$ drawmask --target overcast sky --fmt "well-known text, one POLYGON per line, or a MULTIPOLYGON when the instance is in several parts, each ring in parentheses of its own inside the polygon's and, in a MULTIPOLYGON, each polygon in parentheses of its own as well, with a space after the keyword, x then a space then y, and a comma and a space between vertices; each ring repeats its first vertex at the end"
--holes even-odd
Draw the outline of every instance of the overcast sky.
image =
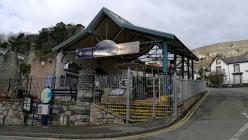
POLYGON ((179 39, 191 49, 205 45, 221 42, 228 41, 248 39, 248 0, 121 0, 42 0, 0 0, 0 33, 8 33, 10 32, 17 33, 21 31, 26 32, 36 33, 43 27, 47 27, 52 26, 61 21, 67 24, 70 23, 81 24, 86 27, 103 6, 115 12, 135 25, 163 31, 175 34, 179 39))

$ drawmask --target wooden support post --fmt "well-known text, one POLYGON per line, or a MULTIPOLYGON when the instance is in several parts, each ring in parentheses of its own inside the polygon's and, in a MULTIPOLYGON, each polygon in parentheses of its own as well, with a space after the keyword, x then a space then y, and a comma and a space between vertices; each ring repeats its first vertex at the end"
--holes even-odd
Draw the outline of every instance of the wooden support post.
POLYGON ((185 60, 183 55, 182 58, 182 63, 181 61, 182 67, 181 65, 182 69, 181 68, 182 75, 183 80, 184 78, 184 62, 185 60))
POLYGON ((163 78, 165 81, 163 83, 163 92, 166 96, 167 94, 167 81, 168 67, 168 47, 166 43, 165 42, 161 45, 163 57, 163 78))
POLYGON ((192 69, 191 68, 192 72, 192 80, 194 80, 194 60, 192 58, 191 63, 191 67, 192 69))
POLYGON ((174 66, 173 73, 176 73, 177 71, 177 55, 175 51, 174 54, 174 66))
POLYGON ((188 57, 187 60, 187 79, 190 79, 190 61, 189 63, 190 59, 188 57))

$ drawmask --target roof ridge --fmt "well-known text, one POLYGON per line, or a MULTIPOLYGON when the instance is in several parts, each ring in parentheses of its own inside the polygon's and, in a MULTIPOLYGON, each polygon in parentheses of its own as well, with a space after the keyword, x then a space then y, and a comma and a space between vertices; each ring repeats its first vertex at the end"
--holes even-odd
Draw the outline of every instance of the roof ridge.
POLYGON ((108 14, 108 16, 116 22, 118 22, 123 25, 131 25, 135 26, 133 24, 124 18, 112 11, 104 7, 102 9, 107 16, 108 14), (116 20, 113 19, 114 17, 116 20))

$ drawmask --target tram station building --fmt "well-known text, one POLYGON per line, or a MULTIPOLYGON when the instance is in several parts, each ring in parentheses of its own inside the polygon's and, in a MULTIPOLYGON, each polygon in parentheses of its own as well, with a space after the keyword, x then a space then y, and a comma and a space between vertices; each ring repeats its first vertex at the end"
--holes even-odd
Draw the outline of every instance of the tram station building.
MULTIPOLYGON (((167 78, 175 74, 178 78, 187 79, 194 79, 194 61, 199 59, 173 34, 137 26, 128 21, 115 13, 106 8, 102 8, 85 30, 68 39, 52 49, 56 55, 55 73, 54 73, 57 79, 55 88, 59 88, 60 86, 58 81, 63 74, 65 62, 71 66, 66 68, 72 71, 66 75, 68 76, 75 76, 79 78, 78 95, 80 95, 80 87, 84 87, 86 86, 79 85, 90 80, 95 83, 92 87, 110 88, 120 86, 121 80, 126 78, 128 69, 130 69, 132 76, 149 77, 149 75, 162 75, 167 78), (92 80, 84 75, 96 75, 92 80), (103 75, 108 75, 107 81, 103 75), (85 79, 80 84, 80 75, 81 79, 85 79), (112 74, 115 78, 109 78, 112 74), (116 78, 116 77, 120 77, 120 79, 116 78), (98 82, 97 79, 101 79, 98 82)), ((136 78, 136 95, 132 95, 139 99, 143 99, 153 95, 146 94, 147 88, 143 85, 150 82, 139 80, 143 78, 136 78)), ((168 84, 164 84, 161 81, 162 88, 167 89, 168 84)), ((167 90, 163 90, 159 95, 166 95, 167 90)), ((93 95, 86 95, 82 93, 86 100, 93 95)))

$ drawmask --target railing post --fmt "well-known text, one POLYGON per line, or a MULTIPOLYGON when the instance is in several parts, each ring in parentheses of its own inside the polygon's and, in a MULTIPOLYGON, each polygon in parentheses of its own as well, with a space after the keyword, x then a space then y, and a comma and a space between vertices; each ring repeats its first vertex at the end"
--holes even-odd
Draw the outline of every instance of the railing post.
POLYGON ((180 98, 180 103, 182 103, 182 79, 179 80, 180 84, 179 82, 180 86, 179 96, 180 98))
POLYGON ((174 115, 173 115, 176 119, 177 117, 177 99, 176 86, 176 73, 174 73, 173 80, 173 96, 174 94, 173 98, 174 96, 173 101, 174 99, 173 104, 173 111, 174 115))
POLYGON ((152 115, 154 119, 155 117, 155 97, 156 99, 155 90, 155 78, 153 74, 153 114, 152 115))
POLYGON ((127 97, 126 101, 127 99, 126 112, 126 125, 130 119, 130 92, 131 86, 130 88, 131 80, 131 76, 130 72, 131 74, 130 67, 128 67, 127 74, 127 97))
POLYGON ((158 89, 159 87, 158 91, 159 97, 159 105, 161 102, 161 77, 159 77, 158 80, 159 80, 159 84, 158 89))
POLYGON ((93 103, 97 102, 96 101, 95 97, 96 99, 96 87, 97 89, 96 82, 96 75, 95 73, 95 77, 94 86, 95 88, 93 90, 93 103))

